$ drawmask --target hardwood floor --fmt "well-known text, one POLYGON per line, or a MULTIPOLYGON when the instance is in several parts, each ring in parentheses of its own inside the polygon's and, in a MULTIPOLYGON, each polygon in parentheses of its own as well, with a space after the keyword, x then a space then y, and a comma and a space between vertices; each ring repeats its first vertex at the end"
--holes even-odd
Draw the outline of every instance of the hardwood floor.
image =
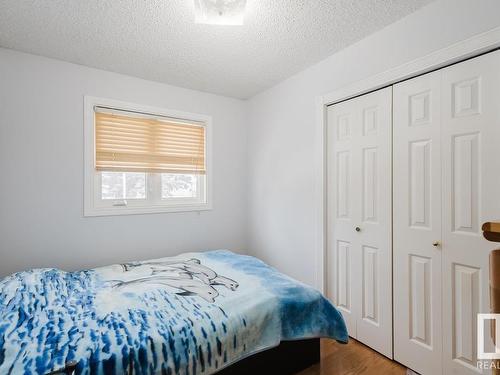
POLYGON ((297 375, 375 375, 406 375, 406 368, 396 362, 390 360, 366 346, 352 339, 347 345, 340 344, 333 340, 321 340, 321 362, 301 372, 297 375))

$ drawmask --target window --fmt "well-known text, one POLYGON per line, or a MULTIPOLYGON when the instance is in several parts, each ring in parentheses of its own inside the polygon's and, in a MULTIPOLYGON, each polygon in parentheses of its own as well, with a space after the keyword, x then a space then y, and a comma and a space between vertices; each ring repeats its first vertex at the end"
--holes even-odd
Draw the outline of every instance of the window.
POLYGON ((85 190, 84 215, 89 216, 202 210, 210 209, 210 133, 211 119, 207 116, 147 107, 105 99, 85 97, 85 190))

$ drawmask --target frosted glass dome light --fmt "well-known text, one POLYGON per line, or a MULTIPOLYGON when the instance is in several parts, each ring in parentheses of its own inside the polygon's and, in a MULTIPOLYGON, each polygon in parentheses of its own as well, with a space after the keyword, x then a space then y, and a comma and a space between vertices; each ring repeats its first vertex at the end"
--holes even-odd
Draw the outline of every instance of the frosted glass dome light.
POLYGON ((227 25, 243 25, 246 0, 194 0, 195 8, 195 22, 202 24, 227 25))

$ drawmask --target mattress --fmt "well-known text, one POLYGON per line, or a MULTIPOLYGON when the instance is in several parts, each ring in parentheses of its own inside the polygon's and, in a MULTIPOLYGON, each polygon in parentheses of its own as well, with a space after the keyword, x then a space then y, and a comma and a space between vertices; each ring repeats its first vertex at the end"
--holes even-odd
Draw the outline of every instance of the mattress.
POLYGON ((76 374, 120 374, 132 372, 136 374, 211 374, 243 358, 278 345, 281 341, 320 337, 332 338, 347 343, 348 337, 344 322, 339 312, 317 291, 282 274, 254 257, 238 255, 229 251, 218 250, 198 253, 187 253, 174 257, 127 263, 75 272, 67 272, 57 269, 36 269, 17 273, 0 280, 0 374, 45 374, 64 367, 70 361, 76 362, 76 374))

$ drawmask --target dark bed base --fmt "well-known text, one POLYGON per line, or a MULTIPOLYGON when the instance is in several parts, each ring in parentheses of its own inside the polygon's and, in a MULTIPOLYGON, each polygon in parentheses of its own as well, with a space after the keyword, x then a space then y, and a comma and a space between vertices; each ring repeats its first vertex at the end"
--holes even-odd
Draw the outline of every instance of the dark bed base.
POLYGON ((307 368, 320 361, 320 339, 307 339, 309 340, 287 341, 281 342, 279 346, 259 353, 246 358, 233 364, 217 373, 217 375, 249 375, 262 374, 285 375, 291 375, 307 368))
MULTIPOLYGON (((269 349, 246 358, 231 365, 216 373, 218 375, 252 375, 257 374, 292 375, 320 361, 320 339, 306 339, 308 340, 286 341, 281 342, 279 346, 269 349)), ((46 375, 74 375, 77 362, 69 362, 64 369, 52 372, 46 375)), ((132 369, 128 375, 132 375, 132 369)))

